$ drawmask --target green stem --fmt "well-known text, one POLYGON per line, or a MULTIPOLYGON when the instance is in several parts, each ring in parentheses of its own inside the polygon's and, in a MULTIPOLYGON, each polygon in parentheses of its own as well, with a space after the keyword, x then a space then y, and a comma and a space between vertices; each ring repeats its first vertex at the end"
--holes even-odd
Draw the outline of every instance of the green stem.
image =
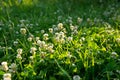
POLYGON ((62 72, 67 76, 69 80, 72 80, 69 74, 61 67, 56 59, 55 60, 55 61, 62 72))

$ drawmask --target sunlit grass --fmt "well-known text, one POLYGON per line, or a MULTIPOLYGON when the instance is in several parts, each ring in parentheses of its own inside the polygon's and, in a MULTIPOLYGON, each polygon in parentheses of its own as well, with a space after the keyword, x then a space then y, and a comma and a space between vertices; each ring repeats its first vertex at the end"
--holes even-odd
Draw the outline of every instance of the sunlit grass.
POLYGON ((119 16, 120 18, 119 11, 119 4, 114 4, 103 6, 105 5, 100 5, 96 6, 97 2, 93 4, 80 5, 73 1, 73 3, 68 2, 53 0, 48 1, 28 0, 17 0, 13 1, 9 0, 7 1, 3 1, 2 4, 0 15, 0 54, 0 79, 25 80, 39 80, 37 79, 46 80, 97 80, 101 79, 106 80, 120 80, 120 66, 119 68, 120 62, 120 27, 119 23, 120 21, 119 16))

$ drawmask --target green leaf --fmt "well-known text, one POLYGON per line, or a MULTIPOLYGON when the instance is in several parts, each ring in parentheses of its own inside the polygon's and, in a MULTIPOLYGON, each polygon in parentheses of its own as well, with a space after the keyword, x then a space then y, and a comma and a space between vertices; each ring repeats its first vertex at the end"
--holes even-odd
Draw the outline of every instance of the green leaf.
POLYGON ((0 75, 2 75, 6 72, 0 70, 0 75))

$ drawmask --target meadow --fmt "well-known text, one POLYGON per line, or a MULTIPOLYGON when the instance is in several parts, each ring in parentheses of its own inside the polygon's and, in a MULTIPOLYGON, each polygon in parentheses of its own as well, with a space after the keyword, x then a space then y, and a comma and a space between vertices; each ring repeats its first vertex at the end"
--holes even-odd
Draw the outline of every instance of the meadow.
POLYGON ((119 0, 4 0, 0 2, 0 80, 120 80, 120 4, 119 0))

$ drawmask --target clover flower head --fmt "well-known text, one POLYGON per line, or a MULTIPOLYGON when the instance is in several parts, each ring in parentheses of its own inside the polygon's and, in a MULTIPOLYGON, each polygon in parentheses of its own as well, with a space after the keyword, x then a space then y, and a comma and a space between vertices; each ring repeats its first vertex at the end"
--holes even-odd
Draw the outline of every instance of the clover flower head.
POLYGON ((17 69, 17 65, 14 63, 13 63, 8 67, 10 68, 9 71, 15 73, 17 69))
POLYGON ((37 42, 40 38, 38 37, 37 37, 35 38, 37 42))
POLYGON ((7 62, 2 62, 1 64, 4 71, 7 71, 9 69, 7 65, 7 62))
POLYGON ((81 79, 79 75, 74 75, 73 78, 73 80, 80 80, 81 79))
POLYGON ((116 40, 119 44, 120 42, 120 38, 116 38, 116 40))
POLYGON ((22 54, 22 50, 23 51, 20 47, 18 50, 17 48, 17 53, 20 54, 22 54))
POLYGON ((32 41, 32 37, 28 37, 30 38, 26 39, 30 42, 32 41))
POLYGON ((72 32, 75 28, 72 24, 70 27, 70 28, 72 32))
POLYGON ((73 37, 68 37, 68 40, 69 42, 73 40, 73 37))
POLYGON ((32 61, 34 57, 32 56, 29 57, 32 61))
POLYGON ((49 36, 46 32, 43 36, 44 41, 45 40, 48 40, 48 36, 49 36))
POLYGON ((64 24, 60 23, 59 22, 58 27, 59 30, 63 29, 63 25, 64 24))
POLYGON ((22 58, 21 54, 17 54, 16 58, 21 60, 22 58))
POLYGON ((18 41, 15 41, 13 43, 15 47, 18 43, 18 41))
POLYGON ((11 74, 9 73, 5 73, 3 76, 3 80, 11 80, 11 74))
POLYGON ((20 31, 21 34, 26 34, 26 32, 27 32, 25 28, 21 28, 20 31))
POLYGON ((35 48, 37 47, 31 47, 30 52, 31 53, 35 54, 37 49, 35 48))
POLYGON ((41 40, 37 40, 37 45, 41 46, 39 45, 41 45, 41 40))
POLYGON ((50 28, 48 29, 50 33, 53 33, 53 28, 50 28))
POLYGON ((117 55, 117 53, 115 52, 110 53, 113 55, 117 55))
POLYGON ((48 37, 48 34, 46 33, 42 36, 47 37, 48 37))
POLYGON ((41 30, 42 35, 44 33, 46 32, 43 30, 41 30))
POLYGON ((78 23, 80 23, 84 20, 82 18, 78 17, 77 20, 78 23))

